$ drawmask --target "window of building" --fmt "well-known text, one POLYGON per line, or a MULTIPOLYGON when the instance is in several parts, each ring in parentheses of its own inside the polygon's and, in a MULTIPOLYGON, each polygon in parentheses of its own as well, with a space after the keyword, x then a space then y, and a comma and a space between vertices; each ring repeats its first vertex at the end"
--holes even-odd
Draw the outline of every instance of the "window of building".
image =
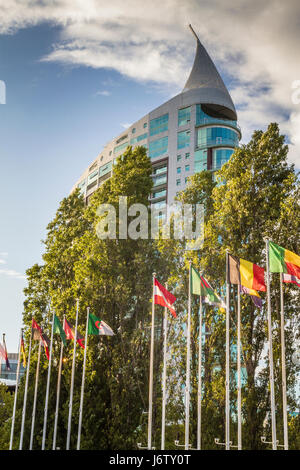
POLYGON ((114 154, 119 153, 126 149, 129 143, 128 141, 126 142, 121 144, 116 146, 115 148, 114 146, 114 154))
POLYGON ((233 152, 233 149, 213 149, 212 162, 212 170, 216 170, 220 169, 223 165, 225 163, 229 160, 233 152))
POLYGON ((165 163, 163 166, 155 167, 153 170, 153 174, 156 175, 163 173, 166 173, 167 171, 167 166, 165 163))
POLYGON ((199 148, 204 147, 208 147, 220 144, 234 146, 232 147, 237 147, 239 143, 239 137, 238 132, 232 129, 223 127, 208 127, 204 128, 199 128, 197 131, 197 147, 199 148))
POLYGON ((99 176, 101 177, 110 172, 112 168, 113 162, 111 161, 106 164, 102 165, 99 169, 99 176))
POLYGON ((177 148, 180 149, 187 147, 190 145, 190 131, 182 131, 177 133, 177 148))
POLYGON ((136 132, 136 128, 133 128, 132 130, 132 134, 134 134, 136 132))
POLYGON ((95 170, 95 171, 91 173, 88 177, 88 181, 90 182, 91 181, 95 178, 95 175, 97 178, 98 174, 98 170, 95 170))
POLYGON ((177 167, 177 174, 181 174, 181 167, 177 167))
POLYGON ((125 140, 126 138, 127 140, 128 134, 121 136, 116 142, 116 144, 118 144, 125 140))
POLYGON ((150 120, 150 136, 156 135, 157 134, 168 130, 168 121, 169 117, 168 113, 158 118, 150 120))
POLYGON ((176 179, 176 186, 179 186, 181 183, 181 179, 179 178, 180 179, 176 179))
POLYGON ((153 198, 157 198, 166 196, 166 189, 164 189, 153 193, 153 198))
POLYGON ((190 153, 186 153, 185 155, 185 159, 188 160, 190 156, 190 153))
POLYGON ((185 165, 185 171, 190 171, 190 165, 185 165))
POLYGON ((167 176, 164 174, 165 175, 160 175, 156 176, 153 180, 154 186, 158 186, 164 184, 166 184, 167 180, 167 176))
POLYGON ((194 169, 195 173, 205 170, 207 170, 207 150, 196 150, 194 156, 194 169))
POLYGON ((177 155, 177 162, 181 161, 181 155, 177 155))
POLYGON ((147 128, 147 123, 144 123, 143 126, 143 128, 147 128))
POLYGON ((179 109, 178 112, 178 127, 182 126, 189 123, 191 119, 191 107, 185 107, 187 108, 179 109))
POLYGON ((131 139, 130 142, 131 145, 133 145, 141 141, 146 139, 148 135, 148 133, 145 133, 143 134, 131 139))
POLYGON ((149 156, 150 158, 154 158, 164 154, 167 153, 168 149, 168 136, 167 136, 156 140, 149 142, 149 156))

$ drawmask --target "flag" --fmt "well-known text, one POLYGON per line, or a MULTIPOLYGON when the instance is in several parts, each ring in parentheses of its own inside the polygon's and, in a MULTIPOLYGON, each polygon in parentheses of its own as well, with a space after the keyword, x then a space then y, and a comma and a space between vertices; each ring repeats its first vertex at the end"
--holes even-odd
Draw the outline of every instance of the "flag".
POLYGON ((64 345, 65 347, 66 345, 66 334, 61 323, 56 315, 54 313, 54 322, 53 333, 55 334, 59 334, 64 345))
POLYGON ((176 297, 172 294, 164 287, 160 284, 156 278, 154 278, 154 304, 157 304, 168 308, 175 319, 176 317, 176 312, 174 308, 172 306, 175 301, 176 301, 176 297))
POLYGON ((90 313, 89 312, 88 327, 88 334, 97 335, 105 335, 112 336, 115 334, 112 330, 105 322, 100 320, 99 318, 94 315, 90 313))
POLYGON ((266 291, 266 287, 264 277, 264 269, 253 263, 237 257, 230 254, 228 254, 228 259, 227 282, 233 284, 237 284, 241 285, 250 289, 261 291, 266 291))
POLYGON ((3 343, 5 356, 4 358, 6 362, 6 368, 7 370, 11 370, 10 364, 8 358, 7 349, 5 339, 5 334, 3 334, 3 343))
MULTIPOLYGON (((66 339, 69 340, 75 339, 75 329, 65 318, 64 320, 64 331, 66 335, 66 339)), ((84 338, 77 330, 77 342, 84 350, 84 343, 83 345, 84 338)))
POLYGON ((0 357, 4 360, 6 361, 6 366, 7 370, 10 370, 10 365, 7 357, 7 353, 3 345, 0 342, 0 357))
POLYGON ((225 301, 216 293, 212 287, 205 278, 198 273, 192 266, 191 269, 191 289, 193 294, 201 296, 203 302, 209 304, 207 305, 212 305, 216 306, 220 308, 226 308, 225 301))
POLYGON ((241 292, 246 294, 250 295, 253 302, 256 307, 261 308, 262 308, 262 300, 258 292, 253 289, 250 289, 246 287, 242 286, 240 286, 241 288, 241 292))
POLYGON ((49 360, 49 351, 50 341, 47 335, 43 332, 41 328, 36 322, 33 318, 32 321, 32 336, 33 340, 42 341, 47 359, 49 360))
POLYGON ((23 331, 22 330, 21 339, 21 352, 23 360, 23 366, 25 369, 26 365, 26 360, 25 347, 23 335, 23 331))
POLYGON ((272 242, 269 242, 269 256, 270 272, 276 272, 283 273, 283 282, 296 283, 299 287, 300 281, 300 256, 294 253, 279 246, 272 242))
POLYGON ((300 286, 300 278, 297 277, 290 274, 283 273, 283 282, 287 283, 291 283, 296 284, 299 288, 300 286))

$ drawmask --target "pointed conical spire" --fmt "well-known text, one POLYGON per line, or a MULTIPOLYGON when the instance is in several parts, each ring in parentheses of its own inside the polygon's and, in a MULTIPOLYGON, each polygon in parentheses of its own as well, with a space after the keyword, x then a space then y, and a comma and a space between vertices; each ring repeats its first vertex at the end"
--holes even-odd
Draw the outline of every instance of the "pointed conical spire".
POLYGON ((189 26, 197 41, 197 48, 193 66, 191 72, 182 92, 186 92, 195 89, 201 89, 201 95, 203 95, 202 102, 201 104, 208 105, 209 109, 213 105, 211 112, 216 114, 216 117, 222 117, 235 120, 237 119, 235 108, 228 91, 222 79, 213 62, 193 29, 191 25, 189 26))

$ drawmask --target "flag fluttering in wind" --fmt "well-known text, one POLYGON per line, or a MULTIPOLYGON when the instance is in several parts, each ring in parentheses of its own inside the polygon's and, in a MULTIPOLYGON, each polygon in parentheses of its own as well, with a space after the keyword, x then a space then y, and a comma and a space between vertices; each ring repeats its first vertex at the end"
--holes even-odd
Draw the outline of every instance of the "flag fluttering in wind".
POLYGON ((193 294, 201 296, 203 303, 210 305, 216 306, 220 308, 226 308, 225 302, 214 290, 207 280, 202 276, 191 266, 191 290, 193 294))
POLYGON ((10 363, 9 363, 7 350, 5 338, 5 334, 3 334, 3 343, 5 356, 6 368, 6 369, 10 371, 11 370, 10 363))
POLYGON ((292 283, 297 284, 300 288, 300 256, 280 246, 279 246, 272 242, 269 242, 269 256, 270 272, 279 273, 283 273, 283 282, 292 283))
POLYGON ((64 345, 65 347, 66 345, 66 334, 61 323, 56 315, 54 313, 54 326, 53 333, 55 334, 59 334, 64 345))
MULTIPOLYGON (((64 331, 66 335, 66 339, 69 340, 74 340, 75 338, 75 329, 65 318, 64 321, 64 331)), ((83 342, 84 342, 84 338, 77 330, 77 342, 83 349, 85 348, 83 342)))
POLYGON ((89 313, 88 324, 88 334, 97 335, 104 335, 113 336, 114 334, 113 330, 102 320, 101 320, 93 314, 89 313))
POLYGON ((261 308, 262 308, 262 300, 260 296, 256 290, 247 288, 248 287, 241 286, 241 291, 242 293, 250 295, 253 302, 256 307, 261 308))
POLYGON ((23 362, 23 366, 25 369, 26 365, 26 360, 25 347, 23 335, 23 331, 22 330, 21 337, 21 347, 20 345, 22 357, 23 359, 22 364, 23 362))
POLYGON ((7 370, 10 370, 10 366, 7 356, 7 352, 5 350, 4 345, 3 347, 1 343, 0 344, 0 356, 4 361, 5 359, 6 365, 7 370))
POLYGON ((49 361, 49 351, 50 341, 48 337, 42 330, 42 329, 36 322, 33 317, 32 322, 32 336, 33 340, 41 341, 43 343, 46 356, 49 361))
POLYGON ((264 269, 253 263, 237 257, 230 254, 228 254, 228 270, 227 274, 228 278, 227 281, 232 284, 236 284, 241 285, 249 289, 261 291, 266 291, 266 287, 264 277, 264 269))
POLYGON ((176 301, 176 297, 168 291, 165 287, 160 284, 156 278, 154 280, 154 303, 168 308, 175 319, 176 317, 176 312, 174 308, 172 306, 175 301, 176 301))

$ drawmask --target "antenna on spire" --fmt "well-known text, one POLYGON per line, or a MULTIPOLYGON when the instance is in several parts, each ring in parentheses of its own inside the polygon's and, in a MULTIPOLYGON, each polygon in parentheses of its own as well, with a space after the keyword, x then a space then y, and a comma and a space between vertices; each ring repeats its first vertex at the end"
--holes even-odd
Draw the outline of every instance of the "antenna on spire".
POLYGON ((191 24, 189 24, 189 27, 195 37, 198 42, 199 40, 199 39, 193 28, 191 24))

